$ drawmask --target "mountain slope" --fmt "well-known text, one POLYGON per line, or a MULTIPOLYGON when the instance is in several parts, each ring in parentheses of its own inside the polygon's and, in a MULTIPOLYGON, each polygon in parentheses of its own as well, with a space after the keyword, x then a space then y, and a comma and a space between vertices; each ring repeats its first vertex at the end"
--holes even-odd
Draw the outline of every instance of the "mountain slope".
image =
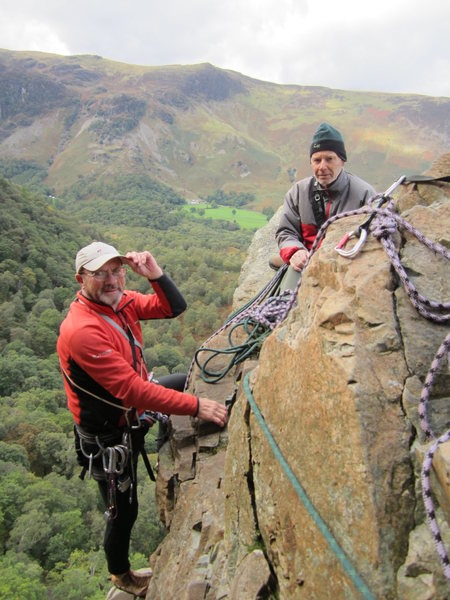
POLYGON ((312 134, 321 120, 330 121, 344 133, 349 157, 348 168, 383 190, 399 175, 423 172, 435 158, 448 148, 450 139, 450 99, 411 95, 354 92, 317 87, 289 86, 263 82, 208 65, 149 67, 128 65, 109 61, 97 56, 77 56, 65 57, 40 53, 0 50, 0 160, 28 160, 47 170, 45 181, 59 196, 76 184, 102 177, 110 179, 120 174, 145 174, 173 188, 186 197, 206 196, 218 189, 253 193, 259 206, 278 206, 291 181, 309 173, 308 152, 312 134))

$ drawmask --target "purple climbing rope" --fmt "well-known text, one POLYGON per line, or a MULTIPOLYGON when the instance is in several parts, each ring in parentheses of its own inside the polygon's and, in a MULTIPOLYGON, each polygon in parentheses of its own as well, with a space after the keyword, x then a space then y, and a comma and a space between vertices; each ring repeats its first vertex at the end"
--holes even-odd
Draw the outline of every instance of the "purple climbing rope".
POLYGON ((450 582, 450 564, 447 552, 443 543, 434 507, 431 490, 430 477, 433 459, 439 445, 450 440, 450 429, 437 439, 429 424, 427 417, 427 405, 436 374, 442 360, 446 355, 450 367, 450 332, 439 348, 434 358, 423 387, 418 409, 420 421, 420 425, 427 438, 434 439, 434 442, 426 455, 422 468, 421 477, 423 496, 427 519, 431 530, 439 558, 441 562, 446 579, 450 582))
MULTIPOLYGON (((442 246, 430 240, 399 215, 392 211, 393 203, 392 197, 387 207, 383 208, 372 207, 375 198, 370 201, 369 207, 353 211, 353 214, 372 211, 375 215, 369 229, 374 236, 383 246, 393 267, 403 284, 410 301, 419 313, 428 320, 441 324, 448 322, 450 318, 450 302, 438 302, 427 298, 419 292, 409 278, 399 258, 393 237, 397 230, 406 230, 418 240, 436 254, 450 261, 450 252, 442 246)), ((439 445, 450 440, 450 429, 437 439, 431 428, 427 418, 427 405, 436 374, 443 357, 446 356, 450 367, 450 332, 439 348, 426 377, 418 408, 420 425, 426 436, 434 441, 426 456, 423 464, 421 476, 424 504, 427 518, 446 580, 450 581, 450 562, 442 538, 433 503, 430 480, 433 457, 439 445)))
POLYGON ((450 333, 449 333, 439 348, 434 358, 425 380, 420 399, 418 410, 421 428, 427 437, 431 439, 437 439, 429 424, 427 417, 427 406, 434 381, 436 373, 443 358, 446 356, 450 367, 450 333))
MULTIPOLYGON (((369 230, 381 243, 411 302, 421 316, 436 323, 443 324, 450 320, 450 302, 440 302, 429 299, 419 292, 409 278, 400 260, 394 239, 396 232, 407 231, 430 250, 450 261, 450 252, 443 246, 429 239, 402 217, 393 211, 393 198, 385 194, 375 196, 370 200, 368 205, 356 210, 338 214, 326 221, 319 230, 304 267, 301 273, 295 290, 287 290, 282 294, 265 298, 268 289, 273 283, 273 279, 245 310, 226 323, 205 342, 206 344, 219 333, 233 324, 245 318, 250 318, 271 330, 284 321, 297 301, 298 291, 301 285, 303 273, 313 255, 325 236, 329 225, 345 217, 369 214, 371 218, 368 224, 369 230), (384 208, 374 205, 381 200, 389 202, 384 208)), ((450 581, 450 562, 442 540, 431 496, 430 473, 433 456, 440 444, 450 439, 450 430, 437 439, 429 426, 426 413, 427 404, 436 373, 442 358, 450 353, 450 334, 448 334, 436 355, 426 379, 420 400, 419 409, 420 424, 427 437, 435 440, 425 459, 422 472, 422 484, 424 501, 427 517, 443 568, 445 577, 450 581)), ((346 254, 352 258, 359 252, 364 244, 365 238, 358 245, 356 252, 346 254)), ((188 375, 188 381, 194 365, 193 360, 188 375)), ((347 241, 354 232, 345 237, 347 241)), ((339 247, 345 244, 345 240, 339 247)))
POLYGON ((450 440, 450 430, 434 441, 426 456, 423 464, 421 477, 424 503, 428 522, 431 530, 439 558, 443 568, 444 574, 447 580, 450 581, 450 565, 448 555, 442 539, 440 530, 434 508, 430 482, 430 476, 433 458, 436 451, 439 445, 450 440))

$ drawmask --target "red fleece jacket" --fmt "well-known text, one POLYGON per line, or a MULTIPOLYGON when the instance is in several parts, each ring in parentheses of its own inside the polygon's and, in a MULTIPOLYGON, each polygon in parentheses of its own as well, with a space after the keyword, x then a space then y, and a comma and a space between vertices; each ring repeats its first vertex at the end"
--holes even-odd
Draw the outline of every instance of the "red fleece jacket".
POLYGON ((79 292, 61 326, 57 349, 63 373, 69 408, 74 416, 75 422, 91 433, 98 433, 124 424, 124 411, 108 404, 99 398, 124 408, 135 407, 139 411, 152 410, 170 414, 195 416, 199 403, 195 396, 169 389, 149 381, 141 350, 136 346, 136 371, 134 365, 132 346, 125 335, 128 325, 138 343, 142 345, 142 335, 140 320, 170 318, 182 312, 186 306, 182 296, 166 274, 151 283, 155 293, 146 295, 126 290, 116 311, 109 307, 87 299, 79 292), (122 332, 102 318, 100 312, 110 318, 121 328, 122 332))

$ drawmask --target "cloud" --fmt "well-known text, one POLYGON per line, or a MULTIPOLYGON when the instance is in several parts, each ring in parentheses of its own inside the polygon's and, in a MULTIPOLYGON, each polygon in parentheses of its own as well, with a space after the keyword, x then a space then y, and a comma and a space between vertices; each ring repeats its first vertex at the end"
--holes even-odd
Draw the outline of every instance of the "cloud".
POLYGON ((39 50, 65 54, 98 54, 106 58, 136 64, 150 65, 210 63, 220 67, 236 70, 251 77, 285 84, 316 85, 345 89, 419 93, 450 96, 450 38, 448 31, 450 4, 435 0, 380 0, 370 4, 355 0, 313 2, 309 0, 233 0, 169 0, 165 2, 145 0, 52 0, 37 4, 32 0, 16 0, 0 8, 0 45, 5 48, 39 50))
POLYGON ((4 25, 0 27, 1 33, 2 47, 9 49, 22 49, 62 54, 70 54, 69 48, 58 36, 51 28, 48 24, 37 19, 30 19, 23 22, 4 22, 4 25))

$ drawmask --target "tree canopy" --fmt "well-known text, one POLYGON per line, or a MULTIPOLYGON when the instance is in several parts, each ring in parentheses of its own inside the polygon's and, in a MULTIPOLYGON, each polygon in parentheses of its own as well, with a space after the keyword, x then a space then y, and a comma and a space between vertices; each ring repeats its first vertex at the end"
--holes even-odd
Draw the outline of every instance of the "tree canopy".
MULTIPOLYGON (((222 324, 229 311, 239 272, 251 235, 250 231, 229 230, 220 222, 199 221, 179 209, 185 201, 173 191, 145 177, 122 176, 111 182, 88 182, 64 198, 39 196, 0 177, 0 205, 3 217, 0 221, 0 565, 2 571, 0 598, 35 599, 53 597, 101 599, 105 597, 108 581, 102 546, 104 524, 101 501, 94 481, 80 481, 73 444, 73 419, 68 409, 55 348, 59 327, 78 288, 74 275, 74 258, 80 247, 94 240, 103 240, 114 245, 122 252, 149 249, 179 286, 188 303, 188 310, 178 319, 147 322, 143 326, 146 360, 156 375, 188 369, 196 348, 222 324)), ((133 565, 144 566, 164 535, 154 503, 154 484, 140 471, 139 492, 143 499, 132 539, 133 565)), ((128 270, 127 287, 146 293, 150 291, 148 282, 128 270)), ((155 452, 157 431, 154 427, 146 436, 147 452, 155 452)), ((30 169, 29 173, 38 178, 39 170, 30 169)))

